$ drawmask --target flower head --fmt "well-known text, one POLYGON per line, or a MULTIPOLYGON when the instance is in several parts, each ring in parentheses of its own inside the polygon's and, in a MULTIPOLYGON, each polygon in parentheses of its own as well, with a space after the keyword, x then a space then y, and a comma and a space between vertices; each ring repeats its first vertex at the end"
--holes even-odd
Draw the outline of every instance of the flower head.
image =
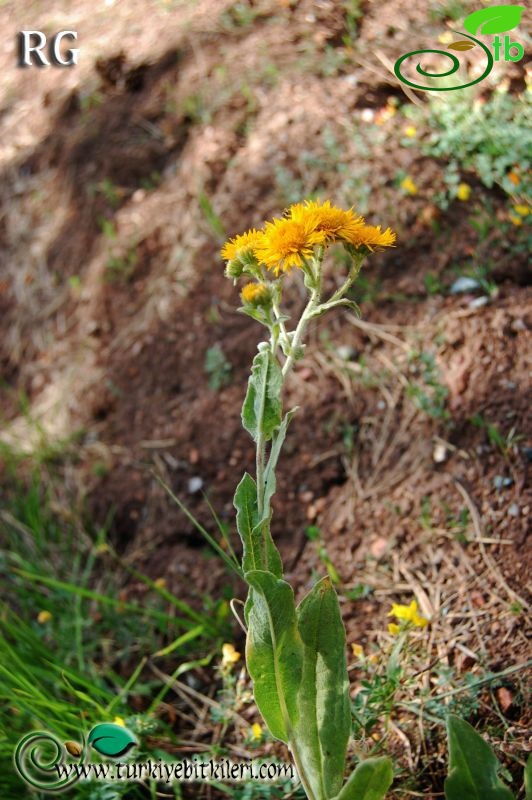
POLYGON ((390 247, 394 246, 396 239, 396 235, 389 227, 384 231, 381 230, 381 226, 372 226, 364 225, 361 227, 352 229, 346 237, 346 242, 355 247, 360 247, 364 246, 371 250, 377 247, 390 247))
POLYGON ((470 185, 464 182, 458 185, 456 195, 459 200, 464 201, 469 200, 472 190, 470 185))
POLYGON ((241 298, 244 304, 255 306, 261 306, 268 305, 271 300, 271 291, 267 284, 263 283, 250 283, 243 287, 241 294, 241 298))
POLYGON ((263 731, 261 725, 258 723, 254 723, 251 727, 251 736, 254 741, 259 741, 262 739, 263 731))
POLYGON ((42 610, 38 613, 37 618, 37 622, 40 624, 45 624, 52 620, 52 613, 47 610, 42 610))
MULTIPOLYGON (((418 606, 416 601, 412 599, 410 605, 393 604, 388 616, 394 616, 399 620, 406 622, 412 623, 414 626, 423 628, 428 625, 429 620, 421 616, 418 612, 418 606)), ((394 628, 399 628, 393 622, 388 627, 391 633, 396 633, 399 631, 394 628), (393 630, 390 629, 394 626, 393 630)))
POLYGON ((254 248, 254 253, 258 260, 278 275, 281 270, 288 272, 294 267, 300 268, 304 266, 304 261, 312 256, 314 246, 324 244, 326 239, 325 233, 316 229, 311 219, 298 219, 284 218, 274 220, 266 223, 261 236, 254 248))
POLYGON ((231 239, 226 242, 221 251, 221 255, 224 260, 229 261, 233 260, 245 253, 252 251, 260 238, 261 234, 254 229, 252 229, 231 239))
POLYGON ((410 176, 406 176, 400 183, 400 187, 408 194, 413 196, 418 193, 418 187, 410 176))
POLYGON ((354 214, 353 209, 344 210, 332 205, 329 200, 322 203, 318 200, 293 205, 288 209, 289 218, 306 224, 314 230, 323 234, 327 243, 340 239, 345 239, 352 230, 364 226, 364 219, 354 214))

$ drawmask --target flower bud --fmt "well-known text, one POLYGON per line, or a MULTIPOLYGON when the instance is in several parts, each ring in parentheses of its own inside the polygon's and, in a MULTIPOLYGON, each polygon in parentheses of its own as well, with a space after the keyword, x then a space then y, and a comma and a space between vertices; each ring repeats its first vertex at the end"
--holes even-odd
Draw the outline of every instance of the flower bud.
POLYGON ((241 294, 241 299, 244 304, 256 307, 264 307, 270 305, 272 298, 271 289, 266 283, 250 283, 243 287, 241 294))

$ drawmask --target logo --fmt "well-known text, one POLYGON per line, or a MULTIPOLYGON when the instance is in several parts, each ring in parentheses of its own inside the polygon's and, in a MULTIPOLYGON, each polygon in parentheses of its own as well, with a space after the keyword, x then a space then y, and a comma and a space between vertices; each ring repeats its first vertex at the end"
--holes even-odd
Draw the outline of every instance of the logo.
POLYGON ((415 70, 424 78, 433 79, 446 78, 456 73, 460 66, 459 60, 455 55, 445 51, 436 49, 416 50, 401 56, 394 65, 394 71, 398 79, 414 89, 428 91, 449 91, 466 88, 478 83, 488 76, 492 69, 495 61, 505 60, 515 62, 520 60, 524 54, 524 48, 520 43, 512 42, 510 36, 505 35, 503 39, 498 35, 513 30, 520 22, 524 6, 516 5, 497 5, 484 9, 480 9, 468 15, 464 21, 464 29, 470 33, 464 34, 455 30, 451 32, 467 37, 448 44, 448 50, 463 51, 471 50, 477 45, 484 51, 487 61, 486 66, 481 76, 465 84, 448 86, 420 85, 405 77, 402 72, 403 63, 411 57, 423 54, 432 54, 443 55, 451 60, 452 66, 449 70, 439 73, 432 73, 426 70, 418 63, 415 70), (492 46, 493 54, 488 46, 474 37, 474 34, 495 35, 492 46))
POLYGON ((68 770, 68 761, 70 756, 79 765, 87 765, 90 747, 105 757, 118 758, 126 754, 137 742, 134 736, 126 727, 113 723, 100 723, 91 729, 86 741, 81 736, 81 743, 72 741, 63 742, 52 733, 45 731, 30 732, 19 741, 14 754, 14 764, 17 771, 24 781, 32 787, 41 791, 55 793, 63 791, 74 784, 83 775, 83 770, 68 770))
POLYGON ((23 30, 18 35, 18 66, 23 67, 33 66, 42 67, 53 65, 61 67, 69 67, 78 63, 79 48, 71 48, 66 51, 67 58, 63 57, 61 50, 62 43, 65 38, 77 40, 77 32, 69 30, 60 31, 52 37, 48 46, 48 59, 44 51, 47 44, 47 37, 42 31, 34 30, 23 30))

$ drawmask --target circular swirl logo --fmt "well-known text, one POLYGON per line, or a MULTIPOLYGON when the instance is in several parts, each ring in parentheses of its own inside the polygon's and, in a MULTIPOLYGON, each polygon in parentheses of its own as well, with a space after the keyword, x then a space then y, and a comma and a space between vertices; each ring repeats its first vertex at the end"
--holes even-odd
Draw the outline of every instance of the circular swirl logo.
POLYGON ((494 61, 492 54, 488 47, 481 42, 470 35, 453 31, 479 45, 483 50, 487 59, 486 67, 482 74, 477 78, 464 84, 448 86, 426 85, 417 84, 405 77, 402 73, 401 69, 404 62, 413 56, 424 54, 433 54, 442 55, 451 60, 452 66, 448 71, 434 73, 426 70, 418 63, 415 70, 423 77, 431 79, 436 79, 445 78, 456 73, 460 67, 460 61, 455 55, 443 50, 433 49, 417 50, 406 54, 399 58, 394 66, 394 71, 396 75, 402 82, 411 87, 419 90, 442 91, 449 91, 471 87, 488 76, 493 67, 494 61))
MULTIPOLYGON (((60 767, 64 764, 66 755, 65 747, 59 739, 48 731, 36 731, 28 734, 20 740, 16 748, 14 756, 15 767, 22 778, 32 787, 47 792, 60 792, 67 788, 78 780, 77 772, 69 773, 65 770, 62 776, 60 767)), ((82 761, 85 757, 85 747, 69 742, 69 751, 82 761), (76 745, 76 752, 74 753, 74 745, 76 745)))

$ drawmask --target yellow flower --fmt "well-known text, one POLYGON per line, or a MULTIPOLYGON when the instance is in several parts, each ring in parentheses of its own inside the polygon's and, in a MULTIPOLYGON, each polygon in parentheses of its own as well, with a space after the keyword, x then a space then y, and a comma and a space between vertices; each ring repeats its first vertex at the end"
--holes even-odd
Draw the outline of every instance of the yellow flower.
POLYGON ((264 283, 250 283, 243 287, 241 294, 241 298, 244 303, 254 306, 267 305, 271 299, 271 293, 269 287, 264 283))
POLYGON ((243 234, 239 235, 227 241, 220 252, 223 259, 227 261, 233 260, 244 253, 252 251, 261 237, 261 233, 253 229, 251 229, 243 234))
POLYGON ((364 246, 371 250, 377 247, 389 247, 394 246, 396 239, 396 235, 389 227, 384 231, 381 230, 381 226, 371 226, 365 225, 357 229, 353 229, 350 234, 345 237, 346 241, 356 247, 364 246))
POLYGON ((438 36, 438 41, 443 44, 450 44, 453 40, 455 38, 451 32, 447 31, 438 36))
POLYGON ((400 183, 400 187, 410 195, 416 195, 418 192, 418 187, 410 176, 406 176, 400 183))
POLYGON ((530 208, 528 205, 522 204, 517 204, 513 206, 515 212, 520 216, 525 217, 529 215, 530 213, 530 208))
POLYGON ((125 727, 125 722, 123 718, 119 716, 115 716, 113 721, 114 723, 115 724, 120 726, 125 727))
POLYGON ((352 643, 351 646, 353 654, 353 656, 359 659, 363 658, 364 654, 364 652, 363 648, 360 644, 356 643, 352 643))
POLYGON ((400 626, 395 623, 389 623, 388 625, 388 629, 389 633, 393 635, 397 635, 400 631, 400 626))
POLYGON ((166 581, 164 578, 160 577, 161 578, 157 578, 154 582, 154 587, 162 589, 166 588, 166 581))
POLYGON ((459 200, 464 201, 468 201, 471 194, 472 190, 470 185, 466 183, 460 183, 457 188, 457 193, 456 195, 459 200))
POLYGON ((316 230, 310 219, 296 220, 290 218, 275 219, 266 223, 262 235, 254 247, 254 253, 257 259, 269 268, 274 270, 277 276, 281 269, 286 272, 290 271, 293 267, 303 267, 304 260, 312 256, 314 246, 324 244, 326 237, 325 232, 316 230))
POLYGON ((254 723, 251 727, 251 731, 252 739, 256 741, 260 741, 262 738, 263 733, 261 725, 257 723, 254 723))
POLYGON ((326 243, 345 238, 355 228, 364 226, 363 217, 355 215, 353 209, 344 210, 332 205, 329 200, 323 203, 319 201, 307 201, 303 204, 301 203, 292 205, 288 210, 289 218, 297 222, 307 225, 313 230, 324 234, 326 243))
POLYGON ((240 653, 236 651, 233 645, 229 643, 224 643, 222 649, 222 667, 228 667, 237 662, 240 658, 240 653))
POLYGON ((408 138, 415 138, 417 134, 417 130, 415 126, 411 125, 410 125, 406 127, 405 126, 404 133, 408 138))
POLYGON ((428 624, 429 620, 419 615, 417 602, 414 599, 409 606, 398 604, 393 604, 391 610, 388 614, 388 616, 394 616, 398 619, 406 622, 410 622, 417 627, 424 627, 428 624))
POLYGON ((517 226, 521 226, 522 224, 522 217, 518 216, 511 214, 510 213, 509 218, 513 225, 517 226))
POLYGON ((37 622, 40 624, 45 624, 52 620, 52 613, 46 610, 43 610, 38 613, 37 618, 37 622))

